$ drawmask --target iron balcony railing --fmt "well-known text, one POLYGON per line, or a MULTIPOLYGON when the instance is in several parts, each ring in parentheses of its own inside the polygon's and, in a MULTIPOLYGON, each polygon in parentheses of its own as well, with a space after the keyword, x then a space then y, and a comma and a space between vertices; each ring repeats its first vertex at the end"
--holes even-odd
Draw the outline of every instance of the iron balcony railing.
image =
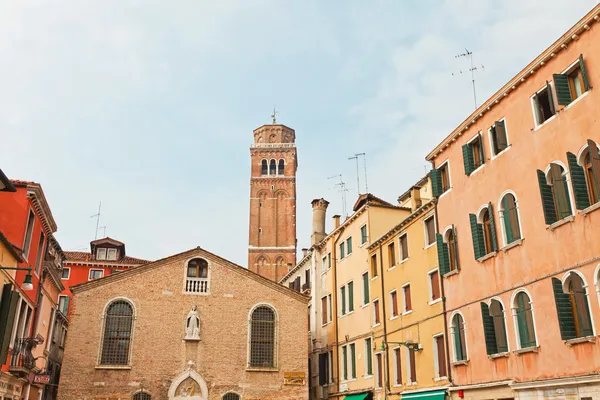
POLYGON ((27 374, 36 368, 36 358, 33 356, 32 351, 37 345, 43 343, 44 339, 38 334, 35 338, 20 338, 16 340, 11 351, 10 372, 21 372, 27 374))

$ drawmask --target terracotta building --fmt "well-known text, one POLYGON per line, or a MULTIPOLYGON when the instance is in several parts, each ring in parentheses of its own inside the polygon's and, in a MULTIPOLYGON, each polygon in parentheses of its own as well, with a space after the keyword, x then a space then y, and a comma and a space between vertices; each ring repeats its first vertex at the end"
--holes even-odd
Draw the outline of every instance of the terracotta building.
POLYGON ((126 252, 125 243, 108 237, 90 242, 90 252, 76 251, 65 251, 64 267, 62 270, 62 282, 65 288, 60 295, 59 304, 59 308, 64 315, 69 315, 70 301, 72 295, 70 287, 85 282, 129 269, 141 265, 149 263, 149 261, 129 256, 126 252))
POLYGON ((598 340, 600 313, 598 293, 600 289, 600 242, 595 235, 600 225, 600 123, 597 117, 600 100, 600 54, 597 50, 600 39, 600 5, 596 7, 499 90, 435 147, 427 157, 433 164, 432 179, 438 202, 439 234, 437 240, 439 261, 447 303, 447 320, 450 330, 452 397, 468 399, 531 398, 600 399, 600 344, 598 340))
POLYGON ((274 125, 265 125, 254 130, 254 142, 250 150, 251 156, 250 207, 248 266, 250 270, 277 282, 296 264, 296 174, 298 163, 295 142, 295 131, 274 121, 274 125))
POLYGON ((307 399, 307 330, 305 314, 308 301, 307 297, 197 247, 186 252, 72 287, 74 298, 59 398, 66 400, 98 398, 147 400, 156 399, 218 400, 261 399, 307 399))

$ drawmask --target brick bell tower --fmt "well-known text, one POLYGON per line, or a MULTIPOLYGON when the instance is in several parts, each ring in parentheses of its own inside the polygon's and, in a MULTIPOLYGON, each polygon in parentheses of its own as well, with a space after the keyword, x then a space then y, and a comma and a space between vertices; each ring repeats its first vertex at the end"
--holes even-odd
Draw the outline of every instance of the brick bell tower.
POLYGON ((287 126, 277 124, 273 115, 273 124, 262 126, 254 130, 254 143, 250 149, 251 159, 249 240, 248 257, 248 269, 274 281, 279 281, 296 262, 296 172, 298 164, 295 143, 295 131, 287 126))

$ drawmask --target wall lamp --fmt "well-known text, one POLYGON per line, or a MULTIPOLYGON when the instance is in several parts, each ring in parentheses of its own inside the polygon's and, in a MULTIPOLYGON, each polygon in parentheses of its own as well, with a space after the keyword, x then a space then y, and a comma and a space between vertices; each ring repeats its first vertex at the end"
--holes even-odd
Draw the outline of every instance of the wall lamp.
POLYGON ((26 268, 12 267, 0 267, 0 270, 24 270, 28 271, 28 272, 25 277, 23 284, 21 285, 21 289, 25 291, 28 291, 33 289, 31 270, 31 268, 30 267, 26 268))
POLYGON ((389 346, 391 344, 395 344, 407 347, 409 350, 416 351, 420 351, 423 349, 421 344, 419 343, 411 342, 407 341, 401 342, 391 342, 383 341, 381 347, 381 351, 385 351, 389 346))

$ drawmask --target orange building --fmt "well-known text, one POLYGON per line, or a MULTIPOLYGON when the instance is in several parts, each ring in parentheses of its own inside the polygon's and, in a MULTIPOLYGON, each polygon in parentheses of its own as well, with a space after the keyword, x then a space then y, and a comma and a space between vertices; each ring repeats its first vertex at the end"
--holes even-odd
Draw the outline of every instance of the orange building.
POLYGON ((600 42, 600 5, 596 7, 484 103, 426 156, 433 163, 432 181, 438 200, 438 255, 444 290, 450 339, 451 373, 454 386, 450 388, 452 398, 478 399, 531 398, 600 399, 600 345, 597 338, 600 327, 600 241, 594 236, 600 226, 600 122, 597 117, 600 103, 600 54, 597 49, 600 42))

